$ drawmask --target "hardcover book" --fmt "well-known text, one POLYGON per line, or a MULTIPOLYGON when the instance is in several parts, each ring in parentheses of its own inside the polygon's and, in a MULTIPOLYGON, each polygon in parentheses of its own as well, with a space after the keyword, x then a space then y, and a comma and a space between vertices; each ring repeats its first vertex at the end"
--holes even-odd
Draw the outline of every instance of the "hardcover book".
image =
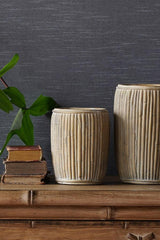
POLYGON ((1 181, 2 183, 11 184, 43 184, 45 183, 46 175, 25 175, 27 176, 18 175, 20 176, 16 175, 9 175, 5 174, 1 177, 1 181))
POLYGON ((29 162, 21 161, 8 161, 8 158, 5 162, 4 160, 5 168, 5 174, 10 175, 43 175, 47 174, 47 164, 45 160, 39 161, 27 161, 29 162))
POLYGON ((8 157, 7 161, 35 161, 39 160, 39 162, 42 158, 42 150, 40 146, 38 145, 36 146, 7 146, 6 148, 8 152, 8 157))

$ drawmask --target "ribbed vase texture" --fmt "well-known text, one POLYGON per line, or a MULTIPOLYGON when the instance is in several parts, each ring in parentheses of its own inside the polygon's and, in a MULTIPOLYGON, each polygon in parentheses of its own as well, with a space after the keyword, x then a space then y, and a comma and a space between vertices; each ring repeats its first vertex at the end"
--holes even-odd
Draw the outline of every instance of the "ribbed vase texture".
POLYGON ((160 86, 153 85, 147 85, 141 86, 135 85, 129 86, 119 85, 116 90, 114 104, 115 128, 115 147, 119 173, 121 180, 125 182, 140 183, 144 183, 153 184, 160 183, 160 86))
POLYGON ((109 118, 107 110, 90 110, 76 109, 55 109, 53 112, 51 122, 51 148, 53 164, 55 175, 57 182, 67 184, 91 184, 98 183, 102 182, 104 177, 106 173, 109 138, 109 118))

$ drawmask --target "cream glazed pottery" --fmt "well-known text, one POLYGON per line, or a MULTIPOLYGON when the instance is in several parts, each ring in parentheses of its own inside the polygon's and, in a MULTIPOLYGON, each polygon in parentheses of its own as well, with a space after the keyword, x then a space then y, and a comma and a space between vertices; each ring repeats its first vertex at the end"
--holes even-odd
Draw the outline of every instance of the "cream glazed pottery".
POLYGON ((103 108, 58 108, 53 110, 51 122, 51 147, 52 157, 56 181, 63 184, 100 184, 103 180, 106 173, 109 142, 109 115, 107 110, 103 108))

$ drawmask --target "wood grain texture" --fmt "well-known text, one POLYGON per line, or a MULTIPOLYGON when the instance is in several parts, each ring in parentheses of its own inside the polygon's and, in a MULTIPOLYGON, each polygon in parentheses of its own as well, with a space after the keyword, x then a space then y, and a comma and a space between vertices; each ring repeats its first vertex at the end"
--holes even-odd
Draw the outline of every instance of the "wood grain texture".
POLYGON ((122 220, 155 220, 159 220, 160 212, 160 208, 158 207, 114 207, 116 208, 112 208, 111 214, 111 218, 109 219, 122 220))
POLYGON ((0 186, 0 227, 1 239, 7 239, 11 240, 29 239, 34 240, 45 239, 49 240, 54 239, 88 240, 93 239, 97 240, 102 239, 125 240, 123 239, 148 240, 160 240, 160 189, 158 185, 132 185, 119 183, 115 185, 85 186, 73 186, 54 184, 39 186, 19 185, 21 186, 9 185, 4 185, 0 186), (23 197, 26 203, 22 202, 23 197))
POLYGON ((13 220, 18 219, 25 220, 29 219, 28 220, 32 219, 32 220, 36 219, 43 220, 73 220, 104 220, 109 219, 108 214, 107 207, 91 207, 85 206, 87 207, 75 206, 54 206, 54 205, 50 207, 45 206, 37 207, 14 207, 8 206, 10 207, 4 207, 0 208, 0 219, 4 219, 13 220))
POLYGON ((12 240, 14 239, 19 240, 23 239, 26 240, 30 239, 33 240, 46 239, 47 234, 47 240, 58 240, 56 239, 62 240, 66 239, 75 240, 91 240, 89 239, 100 240, 98 239, 104 240, 108 239, 119 240, 129 239, 129 234, 132 236, 141 236, 143 240, 151 240, 150 236, 154 236, 156 240, 159 240, 160 238, 159 222, 148 223, 148 225, 144 222, 127 222, 129 228, 125 229, 124 227, 126 224, 126 222, 111 222, 97 221, 91 222, 83 221, 79 222, 77 221, 73 222, 69 221, 62 222, 56 221, 25 221, 21 222, 6 221, 8 222, 2 221, 4 222, 0 222, 1 238, 2 240, 6 240, 6 234, 8 240, 12 240))
POLYGON ((67 109, 56 109, 53 111, 51 123, 51 145, 53 164, 55 171, 55 178, 58 183, 67 184, 92 184, 101 183, 104 179, 106 173, 108 152, 109 142, 109 116, 107 110, 102 108, 69 108, 67 109))
POLYGON ((68 191, 62 190, 64 191, 34 191, 33 194, 33 204, 38 205, 65 205, 98 206, 160 206, 160 192, 156 191, 127 191, 123 190, 113 191, 115 190, 107 191, 102 190, 97 191, 86 189, 86 192, 85 190, 81 190, 77 191, 77 190, 68 191))
POLYGON ((55 184, 37 185, 10 185, 0 184, 0 206, 11 205, 16 205, 37 206, 92 206, 99 207, 97 206, 114 207, 131 207, 135 206, 147 207, 151 206, 160 207, 160 190, 159 186, 147 186, 136 185, 122 184, 123 183, 115 185, 107 184, 109 185, 85 186, 71 186, 55 184))
POLYGON ((77 206, 71 205, 67 206, 63 205, 57 206, 53 204, 52 206, 33 206, 23 207, 19 205, 15 206, 11 204, 10 206, 0 206, 0 219, 15 220, 15 219, 28 220, 67 220, 71 220, 73 221, 78 220, 82 221, 83 220, 93 221, 100 220, 119 220, 135 220, 133 221, 144 220, 151 221, 156 220, 160 220, 160 207, 132 207, 121 207, 113 206, 115 207, 100 206, 94 205, 96 206, 77 206))
POLYGON ((118 85, 115 95, 114 107, 115 123, 115 130, 116 150, 117 160, 120 177, 122 181, 127 182, 145 184, 160 184, 160 139, 159 135, 160 127, 160 85, 149 84, 147 85, 118 85))
POLYGON ((29 203, 30 199, 30 195, 29 191, 25 190, 20 191, 16 191, 12 190, 8 191, 4 190, 5 191, 0 191, 0 206, 11 206, 18 205, 22 206, 20 205, 27 206, 29 203))

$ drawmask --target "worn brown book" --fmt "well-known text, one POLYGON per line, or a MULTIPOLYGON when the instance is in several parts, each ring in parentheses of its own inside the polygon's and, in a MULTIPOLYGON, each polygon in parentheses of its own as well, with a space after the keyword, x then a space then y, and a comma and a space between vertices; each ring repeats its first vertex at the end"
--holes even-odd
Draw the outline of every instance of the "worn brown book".
POLYGON ((41 160, 42 158, 42 150, 40 146, 38 145, 36 146, 7 146, 6 148, 8 152, 8 161, 34 161, 41 160))
POLYGON ((24 176, 18 175, 10 175, 4 174, 3 176, 2 174, 1 181, 2 183, 11 184, 25 184, 23 185, 28 184, 43 184, 45 183, 46 175, 28 175, 24 176))
POLYGON ((4 162, 5 168, 5 174, 10 175, 43 175, 47 174, 47 164, 45 160, 39 161, 32 161, 28 162, 22 161, 8 161, 8 159, 7 158, 4 162))

